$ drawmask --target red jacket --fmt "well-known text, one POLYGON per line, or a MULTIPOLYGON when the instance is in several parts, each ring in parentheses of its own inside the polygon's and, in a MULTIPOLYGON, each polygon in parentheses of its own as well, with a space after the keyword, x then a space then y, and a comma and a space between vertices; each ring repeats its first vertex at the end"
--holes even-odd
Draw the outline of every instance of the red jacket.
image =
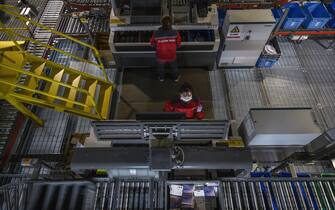
POLYGON ((161 28, 158 28, 160 29, 154 32, 153 33, 150 41, 152 46, 156 48, 156 56, 158 61, 163 63, 168 62, 174 61, 176 58, 176 49, 180 47, 181 43, 181 38, 179 33, 175 30, 166 31, 161 28))
POLYGON ((165 103, 164 107, 164 111, 167 112, 184 112, 187 119, 203 119, 205 115, 203 111, 202 105, 199 99, 193 98, 192 100, 186 103, 187 102, 184 102, 179 99, 169 101, 165 103))

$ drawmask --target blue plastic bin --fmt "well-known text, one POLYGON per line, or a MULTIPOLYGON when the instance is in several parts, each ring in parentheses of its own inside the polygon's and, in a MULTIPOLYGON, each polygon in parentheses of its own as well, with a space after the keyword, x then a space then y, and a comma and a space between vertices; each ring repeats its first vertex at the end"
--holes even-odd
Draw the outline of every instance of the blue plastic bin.
POLYGON ((225 17, 226 15, 226 10, 221 8, 218 8, 217 11, 218 11, 219 25, 221 28, 223 26, 225 17))
POLYGON ((260 57, 257 62, 256 65, 256 67, 261 68, 271 68, 277 61, 277 59, 269 58, 264 58, 260 57))
POLYGON ((332 4, 327 5, 328 12, 330 13, 332 17, 330 21, 329 21, 327 25, 329 26, 327 27, 334 28, 335 28, 335 1, 333 1, 332 4))
POLYGON ((314 2, 307 2, 306 4, 305 2, 303 7, 306 14, 306 19, 302 24, 304 28, 309 29, 320 29, 324 28, 324 27, 331 18, 330 14, 322 3, 314 2))
POLYGON ((269 172, 251 172, 250 175, 250 177, 256 178, 257 177, 271 177, 271 173, 269 172))
POLYGON ((277 23, 278 23, 283 15, 282 9, 280 8, 275 8, 271 9, 273 15, 277 23))
MULTIPOLYGON (((305 14, 303 10, 298 3, 292 2, 291 2, 284 5, 283 8, 288 8, 290 9, 286 18, 282 26, 283 29, 289 30, 293 30, 298 29, 305 20, 306 18, 305 14)), ((282 12, 282 14, 281 17, 283 14, 282 12)))
POLYGON ((263 51, 259 58, 256 64, 256 67, 259 68, 270 68, 277 62, 281 55, 281 52, 277 39, 275 38, 271 40, 270 43, 276 49, 277 53, 278 54, 272 55, 265 54, 263 51))

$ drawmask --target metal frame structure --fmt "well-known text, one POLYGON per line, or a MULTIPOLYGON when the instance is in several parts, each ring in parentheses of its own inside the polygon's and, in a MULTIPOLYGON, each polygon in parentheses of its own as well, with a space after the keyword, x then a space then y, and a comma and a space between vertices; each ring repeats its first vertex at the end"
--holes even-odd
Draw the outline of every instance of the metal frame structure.
POLYGON ((112 141, 113 145, 118 143, 123 144, 131 143, 134 144, 139 144, 143 143, 148 144, 150 140, 163 137, 173 140, 177 142, 180 141, 180 142, 189 140, 194 141, 219 140, 227 140, 230 126, 228 120, 217 120, 189 121, 124 121, 113 120, 115 121, 93 121, 92 124, 96 135, 99 141, 112 141))

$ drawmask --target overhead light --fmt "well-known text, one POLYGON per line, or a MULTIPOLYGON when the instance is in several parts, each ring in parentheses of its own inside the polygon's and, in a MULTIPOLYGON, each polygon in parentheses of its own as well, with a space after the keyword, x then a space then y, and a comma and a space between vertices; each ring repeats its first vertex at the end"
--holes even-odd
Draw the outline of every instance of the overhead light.
POLYGON ((22 15, 27 16, 31 10, 31 8, 29 7, 25 7, 21 10, 20 15, 22 15))

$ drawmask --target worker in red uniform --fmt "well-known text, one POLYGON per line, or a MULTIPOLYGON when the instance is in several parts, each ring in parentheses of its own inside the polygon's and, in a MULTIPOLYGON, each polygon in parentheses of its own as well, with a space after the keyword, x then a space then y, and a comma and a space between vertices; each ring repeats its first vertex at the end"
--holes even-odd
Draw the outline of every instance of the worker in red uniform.
POLYGON ((173 100, 166 102, 164 107, 164 111, 169 112, 184 112, 187 119, 202 119, 204 118, 204 114, 203 107, 199 99, 192 95, 193 92, 192 87, 189 83, 185 83, 180 87, 179 92, 179 97, 173 100))
POLYGON ((165 66, 170 64, 172 77, 175 82, 178 82, 180 78, 180 74, 178 70, 176 59, 176 51, 181 45, 181 39, 180 35, 177 31, 172 29, 172 19, 169 15, 162 18, 162 26, 156 31, 152 35, 151 40, 151 44, 156 50, 157 72, 159 81, 163 82, 165 79, 165 66))

